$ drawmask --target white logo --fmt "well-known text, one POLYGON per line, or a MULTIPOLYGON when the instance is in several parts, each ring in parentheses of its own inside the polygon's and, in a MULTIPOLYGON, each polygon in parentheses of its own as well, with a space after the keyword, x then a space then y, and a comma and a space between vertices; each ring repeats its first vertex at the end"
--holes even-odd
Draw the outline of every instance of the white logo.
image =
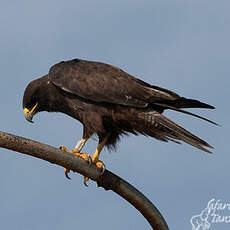
POLYGON ((208 203, 206 208, 202 210, 200 214, 192 216, 190 220, 190 222, 192 226, 192 230, 205 230, 210 229, 211 225, 216 224, 230 224, 230 203, 224 202, 223 202, 219 199, 217 200, 213 198, 208 203))

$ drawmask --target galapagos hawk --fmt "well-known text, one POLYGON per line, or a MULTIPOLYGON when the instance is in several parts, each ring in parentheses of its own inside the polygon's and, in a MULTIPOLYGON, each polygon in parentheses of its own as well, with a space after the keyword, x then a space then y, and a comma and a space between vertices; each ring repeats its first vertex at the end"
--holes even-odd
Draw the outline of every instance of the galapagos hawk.
MULTIPOLYGON (((185 108, 201 108, 214 109, 214 107, 196 100, 182 97, 176 93, 164 88, 149 84, 141 80, 114 66, 108 64, 97 62, 78 59, 63 61, 51 67, 48 74, 30 82, 26 88, 23 99, 23 104, 24 114, 27 120, 31 122, 35 114, 43 111, 64 113, 79 121, 83 124, 83 136, 72 151, 72 153, 83 158, 87 161, 91 160, 98 168, 104 169, 104 164, 98 159, 103 146, 114 147, 122 135, 131 133, 135 135, 141 134, 152 137, 165 142, 172 141, 176 143, 183 141, 204 151, 210 153, 210 151, 204 147, 214 148, 203 140, 186 130, 163 115, 164 110, 169 109, 192 115, 215 124, 214 122, 182 109, 185 108), (80 153, 86 142, 95 133, 98 137, 99 143, 92 158, 87 154, 80 153)), ((65 169, 66 176, 68 177, 69 170, 65 169)), ((68 151, 65 147, 61 149, 68 151)), ((85 178, 85 183, 88 179, 89 178, 85 178)))

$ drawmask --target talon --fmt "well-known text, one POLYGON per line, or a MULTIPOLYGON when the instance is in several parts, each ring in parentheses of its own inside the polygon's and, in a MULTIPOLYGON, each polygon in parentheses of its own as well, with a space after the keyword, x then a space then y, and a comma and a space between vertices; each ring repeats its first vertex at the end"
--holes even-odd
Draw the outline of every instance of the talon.
MULTIPOLYGON (((76 148, 71 151, 70 151, 64 146, 60 146, 59 149, 63 150, 63 151, 71 153, 81 158, 90 164, 88 165, 91 166, 93 162, 94 164, 95 162, 96 167, 100 169, 101 171, 101 175, 105 173, 106 168, 103 162, 99 160, 98 159, 98 153, 97 151, 95 156, 94 154, 93 158, 87 153, 80 153, 76 148)), ((72 179, 69 176, 70 170, 65 168, 64 169, 65 175, 67 179, 72 179)), ((87 188, 88 186, 87 181, 88 183, 89 179, 88 177, 84 177, 84 184, 87 188)))
POLYGON ((92 159, 90 155, 89 156, 89 166, 93 165, 92 164, 92 159))
POLYGON ((60 146, 59 149, 66 152, 70 152, 69 151, 65 146, 60 146))
POLYGON ((71 180, 71 178, 69 176, 70 170, 65 168, 64 167, 64 172, 67 179, 71 180))
POLYGON ((106 169, 105 165, 103 164, 102 168, 101 175, 103 175, 106 169))
POLYGON ((73 153, 72 151, 72 153, 81 158, 87 162, 89 163, 90 166, 92 164, 92 160, 89 154, 87 153, 73 153))
POLYGON ((101 171, 101 175, 104 173, 106 168, 104 163, 101 161, 99 160, 95 162, 97 169, 98 167, 101 171))
MULTIPOLYGON (((71 178, 69 176, 70 170, 66 168, 64 168, 64 172, 67 179, 71 180, 71 178)), ((66 152, 71 152, 64 146, 60 146, 59 149, 66 152)))
POLYGON ((88 177, 84 177, 84 184, 87 188, 88 186, 87 181, 90 179, 88 177))

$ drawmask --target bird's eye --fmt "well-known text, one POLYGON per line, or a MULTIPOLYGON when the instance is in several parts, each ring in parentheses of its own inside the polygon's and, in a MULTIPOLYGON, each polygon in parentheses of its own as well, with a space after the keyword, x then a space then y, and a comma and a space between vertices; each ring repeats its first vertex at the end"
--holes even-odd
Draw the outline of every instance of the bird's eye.
POLYGON ((31 106, 33 107, 37 102, 37 97, 36 96, 32 96, 31 100, 30 105, 31 106))

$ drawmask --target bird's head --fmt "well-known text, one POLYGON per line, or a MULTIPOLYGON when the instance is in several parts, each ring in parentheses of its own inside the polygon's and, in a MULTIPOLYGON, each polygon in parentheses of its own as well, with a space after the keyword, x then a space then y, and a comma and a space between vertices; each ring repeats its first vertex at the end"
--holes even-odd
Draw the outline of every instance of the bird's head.
POLYGON ((45 85, 43 84, 45 79, 43 78, 47 78, 47 75, 43 77, 30 82, 26 88, 23 98, 23 105, 24 115, 27 121, 32 122, 33 122, 33 117, 37 112, 42 111, 42 106, 44 98, 46 94, 46 93, 45 85))

